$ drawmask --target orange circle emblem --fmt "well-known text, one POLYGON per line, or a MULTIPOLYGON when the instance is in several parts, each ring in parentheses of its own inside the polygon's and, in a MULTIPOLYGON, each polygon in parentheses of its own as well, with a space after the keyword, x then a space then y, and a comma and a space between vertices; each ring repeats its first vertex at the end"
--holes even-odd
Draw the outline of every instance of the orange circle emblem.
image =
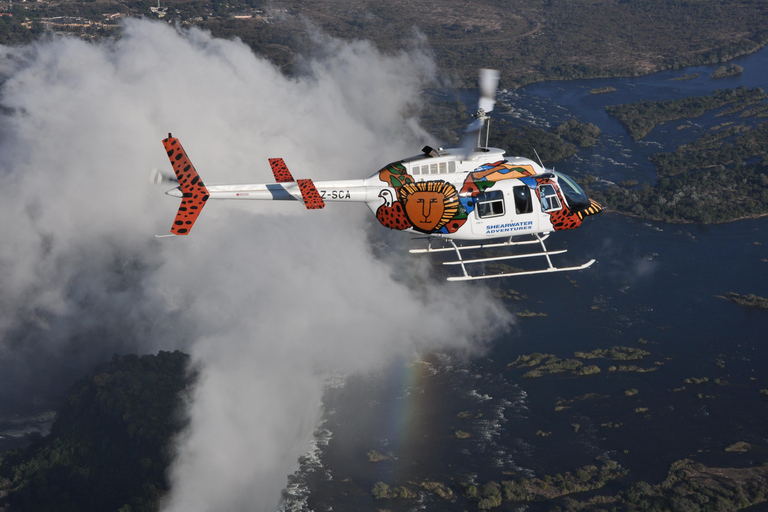
POLYGON ((459 199, 456 189, 449 183, 442 181, 426 181, 428 182, 409 183, 402 186, 398 191, 398 199, 403 203, 406 215, 414 228, 425 233, 431 233, 440 229, 448 223, 458 211, 459 199))

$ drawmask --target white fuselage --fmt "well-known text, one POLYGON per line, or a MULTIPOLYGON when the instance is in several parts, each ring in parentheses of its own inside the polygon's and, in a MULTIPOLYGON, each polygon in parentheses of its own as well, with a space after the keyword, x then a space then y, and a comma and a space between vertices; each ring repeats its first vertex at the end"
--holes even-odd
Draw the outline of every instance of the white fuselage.
MULTIPOLYGON (((540 189, 543 182, 554 183, 555 193, 560 195, 556 177, 536 162, 522 157, 505 158, 503 149, 482 148, 463 156, 460 149, 436 150, 391 164, 366 179, 313 181, 323 202, 365 202, 383 225, 390 228, 448 238, 467 239, 484 239, 552 231, 559 228, 555 226, 540 189), (521 209, 519 196, 522 192, 529 202, 521 209)), ((274 200, 302 200, 302 193, 296 181, 273 183, 206 185, 211 199, 274 200)), ((173 189, 167 193, 181 198, 181 189, 173 189)), ((563 196, 559 195, 560 203, 566 206, 563 196)))

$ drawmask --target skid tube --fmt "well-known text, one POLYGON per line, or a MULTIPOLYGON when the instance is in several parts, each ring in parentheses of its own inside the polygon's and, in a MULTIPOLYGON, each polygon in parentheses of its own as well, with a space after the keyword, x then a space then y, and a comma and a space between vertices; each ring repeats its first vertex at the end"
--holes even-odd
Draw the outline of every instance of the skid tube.
POLYGON ((505 242, 459 246, 451 239, 447 239, 452 247, 431 248, 432 237, 430 238, 428 247, 424 249, 412 249, 408 252, 419 254, 437 252, 455 251, 457 260, 443 262, 444 265, 461 265, 463 276, 447 277, 447 281, 462 281, 486 279, 568 271, 582 270, 591 266, 597 260, 593 259, 581 265, 565 267, 557 267, 553 265, 550 256, 564 253, 568 250, 548 251, 544 243, 550 233, 541 236, 535 232, 535 240, 514 241, 512 236, 505 242), (528 271, 504 272, 492 274, 470 275, 465 265, 476 263, 482 263, 507 260, 525 258, 530 257, 546 257, 547 267, 541 269, 528 271), (464 259, 461 251, 465 250, 482 249, 523 245, 536 244, 539 243, 543 251, 539 252, 492 257, 469 259, 464 259))

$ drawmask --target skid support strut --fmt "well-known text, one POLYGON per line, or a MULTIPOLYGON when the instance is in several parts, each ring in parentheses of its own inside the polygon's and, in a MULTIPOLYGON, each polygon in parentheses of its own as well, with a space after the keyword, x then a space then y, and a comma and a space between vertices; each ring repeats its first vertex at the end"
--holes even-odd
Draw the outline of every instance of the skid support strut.
POLYGON ((443 262, 444 265, 461 265, 463 276, 448 277, 447 281, 459 281, 474 280, 558 272, 581 270, 589 267, 597 260, 593 259, 581 265, 565 267, 555 267, 550 256, 564 253, 568 250, 547 251, 544 241, 548 238, 548 234, 543 235, 534 234, 534 239, 530 240, 516 241, 511 237, 505 242, 459 246, 452 239, 448 239, 450 247, 433 248, 430 239, 427 249, 412 249, 410 253, 426 253, 452 251, 456 254, 456 260, 443 262), (502 272, 489 274, 471 275, 466 267, 472 264, 493 262, 534 257, 545 257, 547 264, 546 268, 526 271, 502 272), (525 253, 500 256, 465 259, 461 251, 516 246, 538 244, 542 247, 540 252, 525 253))

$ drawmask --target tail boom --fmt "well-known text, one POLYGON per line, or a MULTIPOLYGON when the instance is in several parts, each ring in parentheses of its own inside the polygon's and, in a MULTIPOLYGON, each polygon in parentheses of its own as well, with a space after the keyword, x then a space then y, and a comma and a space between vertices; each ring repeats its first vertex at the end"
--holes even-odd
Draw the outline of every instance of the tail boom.
POLYGON ((327 201, 334 202, 365 202, 378 201, 381 186, 377 187, 365 179, 315 182, 310 179, 294 179, 282 158, 271 158, 269 161, 276 183, 241 184, 205 185, 188 157, 179 140, 169 133, 163 144, 178 180, 179 186, 166 192, 170 196, 182 199, 170 231, 174 235, 188 235, 206 203, 210 199, 283 200, 294 200, 303 203, 307 209, 323 209, 327 201))

